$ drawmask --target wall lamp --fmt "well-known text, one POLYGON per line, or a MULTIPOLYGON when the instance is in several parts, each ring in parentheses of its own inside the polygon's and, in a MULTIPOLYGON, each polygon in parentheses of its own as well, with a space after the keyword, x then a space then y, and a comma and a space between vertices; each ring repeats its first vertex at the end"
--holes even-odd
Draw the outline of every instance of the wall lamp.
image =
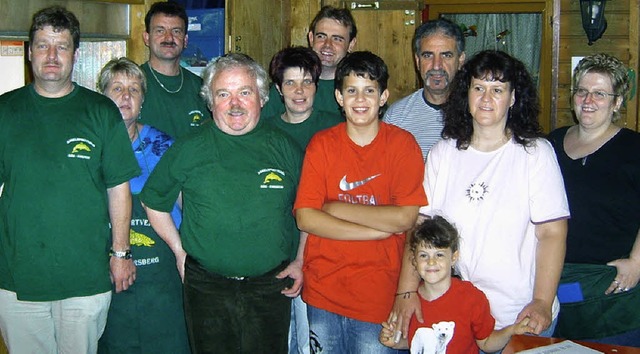
POLYGON ((607 22, 604 15, 606 0, 580 0, 580 7, 583 27, 588 39, 588 45, 592 45, 597 40, 601 38, 607 27, 607 22))

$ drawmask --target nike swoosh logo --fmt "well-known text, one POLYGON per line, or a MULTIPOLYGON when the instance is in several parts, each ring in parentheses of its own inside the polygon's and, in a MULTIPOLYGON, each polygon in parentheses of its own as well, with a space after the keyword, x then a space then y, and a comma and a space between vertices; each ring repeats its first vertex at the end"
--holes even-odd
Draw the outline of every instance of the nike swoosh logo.
POLYGON ((368 182, 381 175, 382 174, 376 174, 378 175, 371 176, 359 181, 351 182, 347 182, 346 174, 343 178, 342 178, 339 184, 339 188, 343 191, 349 191, 354 189, 367 183, 368 182))

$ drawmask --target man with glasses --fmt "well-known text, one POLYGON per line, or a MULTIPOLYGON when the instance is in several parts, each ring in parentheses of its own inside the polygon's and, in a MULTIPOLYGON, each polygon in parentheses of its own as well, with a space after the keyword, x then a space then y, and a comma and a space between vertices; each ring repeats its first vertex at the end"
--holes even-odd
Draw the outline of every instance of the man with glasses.
POLYGON ((150 125, 166 133, 175 139, 184 135, 210 120, 210 115, 205 102, 199 95, 202 80, 194 74, 180 66, 181 55, 188 42, 187 28, 188 18, 185 10, 180 4, 169 2, 157 2, 152 5, 145 18, 146 31, 143 35, 144 44, 149 48, 149 61, 141 66, 147 78, 147 90, 140 116, 142 124, 150 125))

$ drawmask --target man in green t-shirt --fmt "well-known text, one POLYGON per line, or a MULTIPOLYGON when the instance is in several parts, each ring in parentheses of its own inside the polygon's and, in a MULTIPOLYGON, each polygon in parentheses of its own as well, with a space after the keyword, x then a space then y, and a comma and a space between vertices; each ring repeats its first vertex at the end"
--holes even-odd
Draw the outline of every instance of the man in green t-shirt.
POLYGON ((205 69, 202 91, 212 110, 214 124, 209 124, 184 139, 179 139, 167 150, 149 178, 140 195, 152 226, 176 255, 178 269, 184 281, 185 314, 192 352, 251 353, 286 353, 290 313, 290 299, 298 295, 302 284, 302 248, 304 244, 295 225, 292 208, 301 169, 302 151, 296 142, 280 129, 260 120, 261 107, 268 99, 267 73, 252 59, 245 55, 232 53, 219 58, 205 69), (183 221, 178 232, 169 213, 180 193, 183 198, 183 221))
MULTIPOLYGON (((340 112, 340 108, 336 102, 334 82, 336 68, 341 59, 355 48, 357 31, 355 21, 349 9, 329 6, 323 6, 311 22, 308 37, 309 45, 321 59, 322 69, 314 103, 314 108, 329 112, 340 112)), ((269 101, 265 106, 262 113, 265 118, 281 114, 286 110, 280 94, 273 84, 269 93, 269 101)))
POLYGON ((202 80, 188 70, 180 66, 181 55, 188 42, 187 26, 188 18, 184 7, 177 2, 154 2, 145 17, 145 26, 146 30, 143 34, 144 43, 149 49, 149 60, 141 66, 147 78, 147 89, 140 115, 140 123, 152 126, 176 139, 210 121, 210 115, 205 102, 199 95, 202 80))
POLYGON ((128 181, 140 173, 118 108, 106 97, 77 85, 71 81, 73 67, 78 55, 80 33, 78 21, 74 14, 59 6, 39 10, 34 16, 29 35, 29 57, 34 78, 33 83, 0 96, 0 185, 5 184, 0 199, 0 329, 10 353, 96 353, 98 340, 104 330, 111 296, 112 281, 116 292, 126 290, 135 281, 135 269, 129 249, 129 227, 131 215, 131 198, 128 181))

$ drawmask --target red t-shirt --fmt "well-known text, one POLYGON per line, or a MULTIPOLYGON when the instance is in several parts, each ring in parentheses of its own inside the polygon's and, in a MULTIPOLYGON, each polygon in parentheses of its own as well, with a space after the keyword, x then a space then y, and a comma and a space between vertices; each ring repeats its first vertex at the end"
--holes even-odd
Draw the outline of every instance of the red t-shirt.
MULTIPOLYGON (((448 291, 439 298, 433 301, 428 301, 419 296, 424 317, 424 323, 419 323, 414 316, 411 320, 409 328, 409 338, 410 348, 418 343, 413 343, 414 337, 418 328, 433 328, 435 332, 441 334, 445 341, 449 340, 446 349, 446 353, 480 353, 476 341, 478 339, 486 339, 494 329, 495 321, 490 312, 490 305, 484 293, 469 282, 460 280, 452 277, 451 285, 448 291), (449 322, 455 323, 451 332, 449 322)), ((435 343, 433 339, 422 338, 416 341, 435 343)), ((426 337, 432 334, 425 334, 426 337)))
MULTIPOLYGON (((294 209, 307 208, 321 209, 326 201, 339 201, 357 204, 372 205, 421 206, 428 203, 422 186, 424 167, 420 148, 411 134, 397 127, 380 122, 380 128, 376 137, 369 145, 362 147, 355 144, 346 133, 346 122, 320 132, 313 137, 307 148, 294 209)), ((310 234, 307 240, 304 255, 304 276, 303 299, 311 305, 344 316, 366 322, 379 323, 386 319, 391 309, 398 279, 405 238, 404 234, 393 235, 383 240, 361 241, 341 241, 324 238, 310 234)))

